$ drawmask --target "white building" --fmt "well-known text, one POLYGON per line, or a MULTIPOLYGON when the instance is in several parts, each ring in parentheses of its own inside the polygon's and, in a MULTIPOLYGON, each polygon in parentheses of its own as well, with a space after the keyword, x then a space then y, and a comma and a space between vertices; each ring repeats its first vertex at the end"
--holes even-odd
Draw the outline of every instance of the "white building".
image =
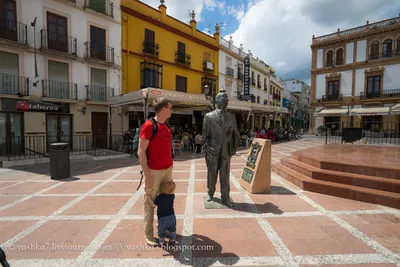
POLYGON ((357 28, 341 31, 318 37, 313 37, 312 44, 312 68, 311 91, 312 107, 310 128, 313 132, 317 132, 317 128, 322 125, 334 125, 340 128, 343 122, 351 122, 356 127, 361 127, 365 130, 378 129, 386 131, 400 130, 399 116, 391 112, 391 108, 400 102, 400 17, 396 17, 370 24, 369 22, 357 28))
MULTIPOLYGON (((68 141, 74 146, 72 135, 108 135, 108 107, 110 94, 119 94, 121 83, 121 29, 120 0, 2 0, 0 10, 5 10, 5 23, 0 24, 0 138, 13 135, 21 138, 33 136, 47 136, 48 141, 68 141)), ((4 144, 0 144, 0 154, 4 152, 4 144)))
POLYGON ((239 99, 239 97, 243 92, 244 78, 244 74, 243 70, 245 53, 244 54, 242 45, 238 48, 234 46, 233 41, 231 36, 229 42, 222 38, 220 39, 219 62, 219 88, 225 88, 229 97, 239 99))

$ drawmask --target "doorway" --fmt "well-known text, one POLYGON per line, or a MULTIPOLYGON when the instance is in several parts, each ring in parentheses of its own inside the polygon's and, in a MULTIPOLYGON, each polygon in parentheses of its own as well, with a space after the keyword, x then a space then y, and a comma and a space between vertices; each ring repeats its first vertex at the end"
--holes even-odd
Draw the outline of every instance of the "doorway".
POLYGON ((69 143, 71 149, 73 140, 72 135, 72 115, 68 114, 46 114, 47 141, 48 145, 52 143, 62 142, 69 143))
POLYGON ((24 146, 23 113, 8 113, 1 112, 0 115, 0 155, 12 155, 24 153, 24 146))
POLYGON ((92 112, 92 129, 93 147, 96 148, 107 148, 107 133, 108 113, 98 112, 92 112))

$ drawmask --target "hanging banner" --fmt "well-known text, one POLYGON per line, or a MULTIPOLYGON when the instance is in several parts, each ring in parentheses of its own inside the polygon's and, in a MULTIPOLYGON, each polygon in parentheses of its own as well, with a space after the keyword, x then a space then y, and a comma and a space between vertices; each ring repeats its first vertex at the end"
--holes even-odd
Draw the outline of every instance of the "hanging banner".
POLYGON ((244 59, 244 95, 249 95, 250 93, 250 57, 248 56, 247 55, 244 59))

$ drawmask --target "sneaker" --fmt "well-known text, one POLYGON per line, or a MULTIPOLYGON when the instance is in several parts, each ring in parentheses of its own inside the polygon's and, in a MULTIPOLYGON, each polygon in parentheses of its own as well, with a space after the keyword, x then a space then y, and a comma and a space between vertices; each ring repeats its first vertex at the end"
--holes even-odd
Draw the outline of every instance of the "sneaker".
POLYGON ((170 239, 169 241, 169 245, 172 246, 174 246, 176 242, 176 240, 174 239, 170 239))
POLYGON ((153 237, 146 237, 146 241, 147 245, 155 247, 156 245, 157 247, 157 242, 155 238, 153 237))

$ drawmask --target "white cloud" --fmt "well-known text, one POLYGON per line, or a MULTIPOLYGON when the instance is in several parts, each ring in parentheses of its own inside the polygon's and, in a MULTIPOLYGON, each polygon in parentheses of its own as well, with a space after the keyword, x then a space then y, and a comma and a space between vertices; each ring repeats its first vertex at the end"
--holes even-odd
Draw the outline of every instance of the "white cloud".
POLYGON ((251 50, 254 56, 273 66, 277 70, 277 74, 286 78, 308 79, 310 75, 311 63, 311 49, 312 35, 322 35, 334 32, 339 28, 344 29, 364 25, 367 19, 371 22, 389 18, 387 14, 400 9, 400 2, 396 0, 386 0, 384 6, 380 0, 351 0, 345 1, 327 0, 249 0, 246 13, 241 17, 238 29, 234 32, 226 35, 232 35, 235 44, 243 44, 245 51, 251 50))

